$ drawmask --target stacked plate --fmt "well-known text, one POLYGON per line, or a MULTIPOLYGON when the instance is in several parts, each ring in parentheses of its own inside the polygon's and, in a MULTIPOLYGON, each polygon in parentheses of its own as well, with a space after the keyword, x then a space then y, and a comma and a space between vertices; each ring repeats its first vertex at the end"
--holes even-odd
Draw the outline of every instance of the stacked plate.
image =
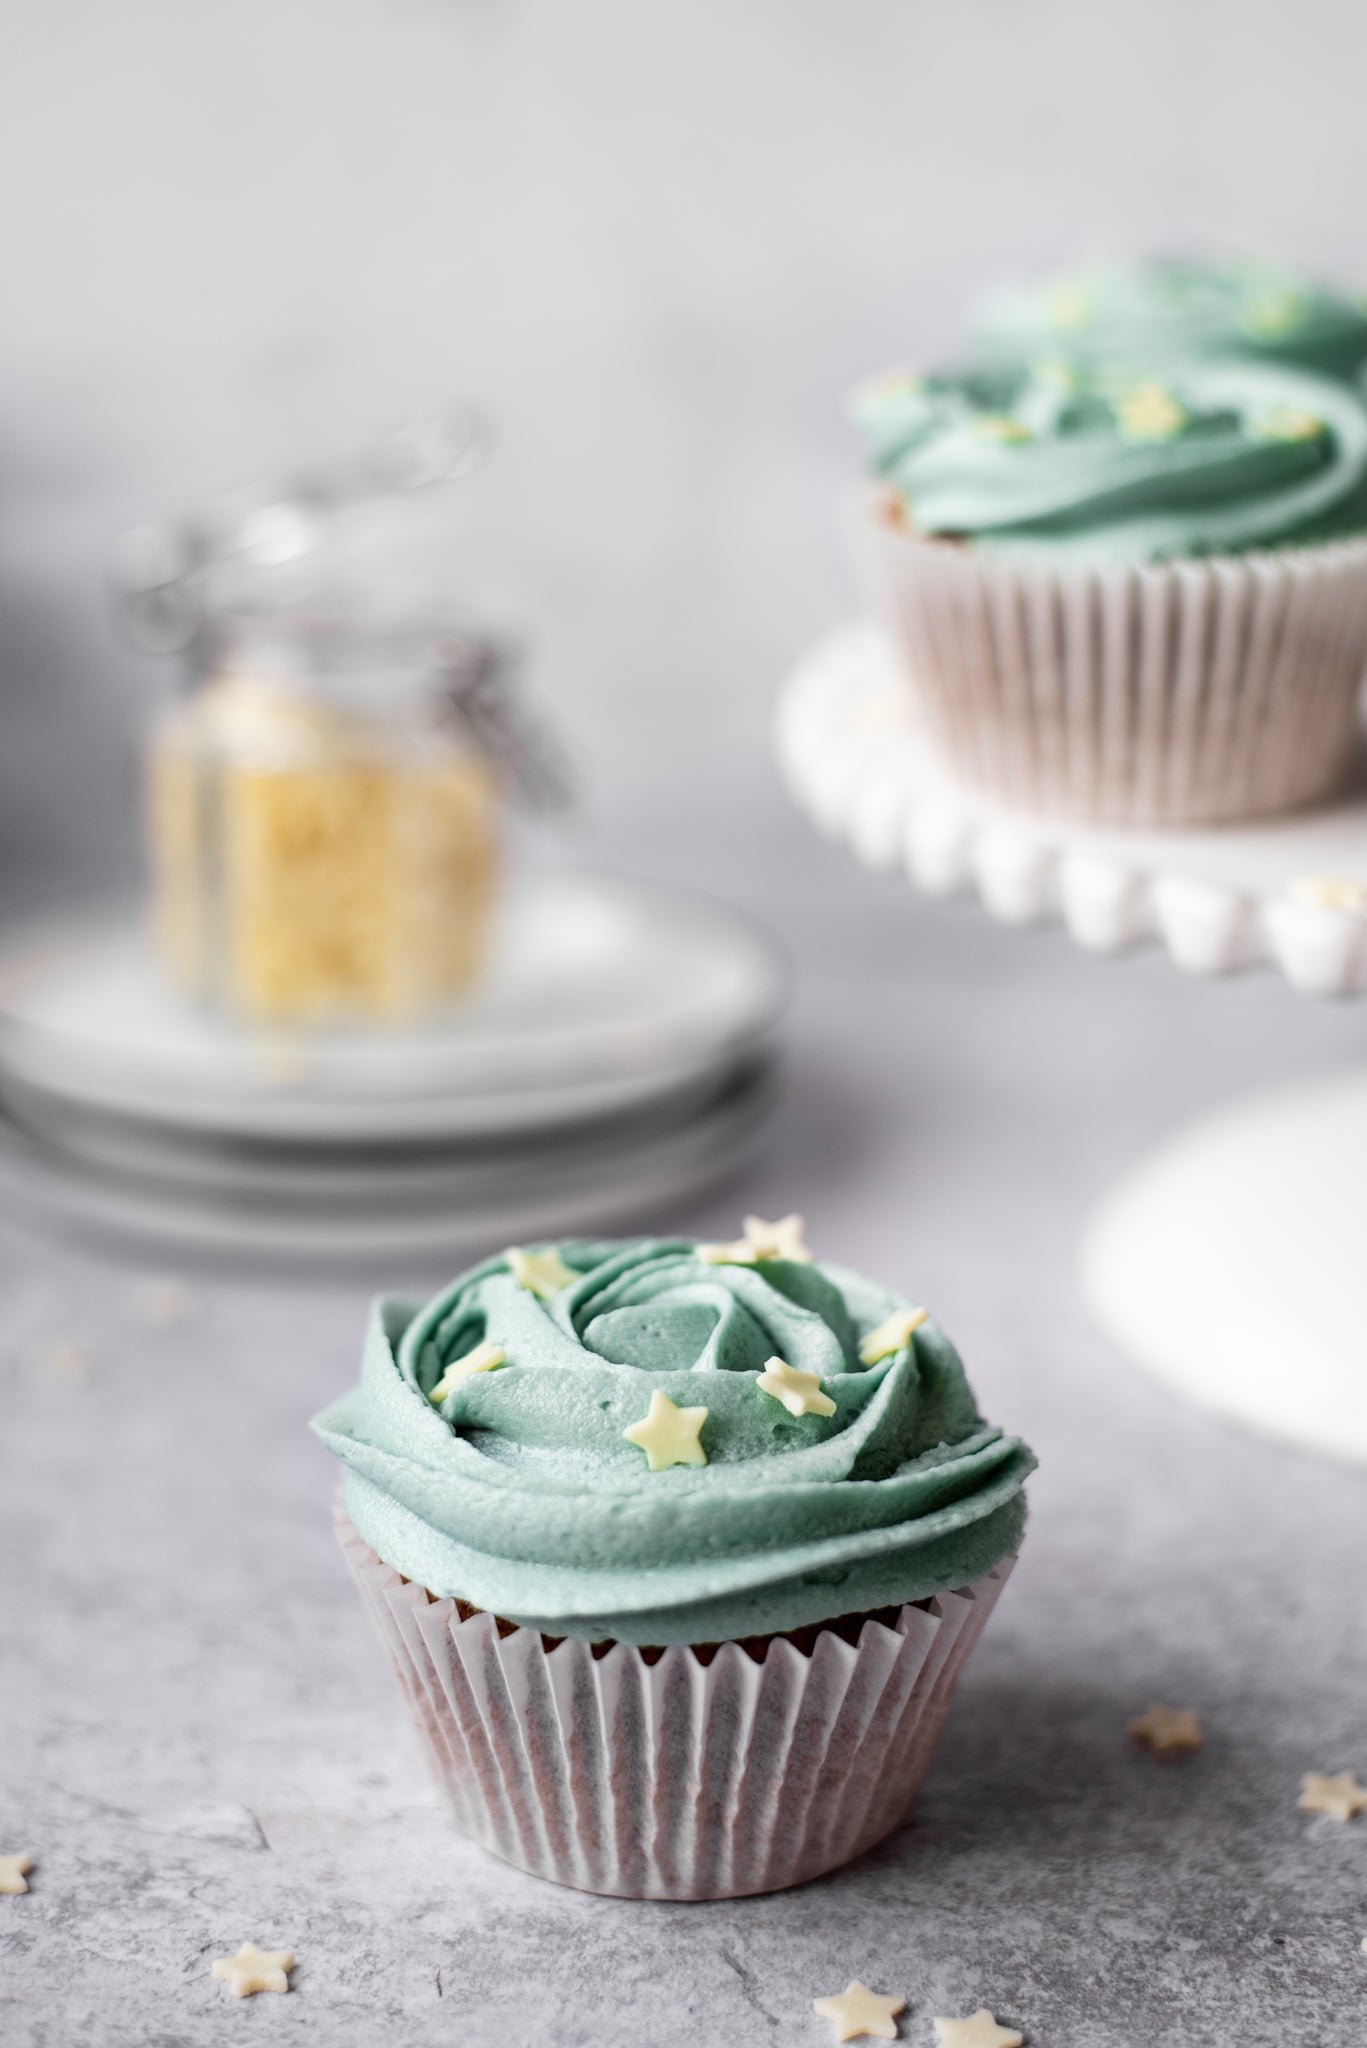
POLYGON ((0 1194, 90 1231, 169 1249, 290 1265, 444 1264, 514 1240, 632 1226, 738 1167, 761 1137, 774 1101, 774 1039, 784 980, 771 947, 729 912, 668 892, 563 872, 511 891, 492 967, 478 996, 429 1027, 400 1034, 250 1035, 181 1004, 160 984, 137 918, 105 915, 26 939, 0 958, 0 1194))

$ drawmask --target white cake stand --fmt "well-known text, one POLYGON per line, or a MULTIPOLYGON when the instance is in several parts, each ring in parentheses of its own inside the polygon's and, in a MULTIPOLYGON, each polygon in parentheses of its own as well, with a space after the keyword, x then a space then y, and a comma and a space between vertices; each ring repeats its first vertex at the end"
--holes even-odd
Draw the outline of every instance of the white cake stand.
MULTIPOLYGON (((921 891, 942 896, 974 888, 993 917, 1017 925, 1060 917, 1079 946, 1103 954, 1157 939, 1182 971, 1213 975, 1268 964, 1309 994, 1346 995, 1367 991, 1367 779, 1329 809, 1264 825, 1192 831, 1115 831, 1012 814, 961 788, 925 743, 887 645, 873 628, 857 625, 832 636, 803 661, 785 687, 778 714, 779 757, 792 795, 831 836, 845 839, 868 866, 903 870, 921 891)), ((1095 1315, 1119 1346, 1147 1369, 1203 1404, 1315 1449, 1367 1462, 1367 1075, 1352 1075, 1264 1097, 1200 1121, 1137 1168, 1105 1201, 1086 1232, 1083 1283, 1095 1315)))

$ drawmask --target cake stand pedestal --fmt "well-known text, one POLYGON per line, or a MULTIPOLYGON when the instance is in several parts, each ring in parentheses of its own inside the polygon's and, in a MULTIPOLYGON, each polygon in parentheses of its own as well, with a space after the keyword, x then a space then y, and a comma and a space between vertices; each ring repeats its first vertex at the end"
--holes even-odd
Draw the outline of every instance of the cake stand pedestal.
MULTIPOLYGON (((921 891, 944 895, 975 889, 991 915, 1013 925, 1061 918, 1079 946, 1103 954, 1155 939, 1186 972, 1227 973, 1260 964, 1279 970, 1296 989, 1325 996, 1367 991, 1367 782, 1324 811, 1261 825, 1190 831, 1118 831, 1012 814, 959 787, 924 742, 882 636, 862 625, 830 637, 789 678, 778 712, 778 747, 787 784, 800 806, 870 866, 903 870, 921 891)), ((1200 1121, 1143 1162, 1104 1200, 1085 1234, 1082 1281, 1096 1318, 1124 1353, 1189 1397, 1303 1446, 1367 1461, 1367 1074, 1353 1073, 1251 1101, 1200 1121)))

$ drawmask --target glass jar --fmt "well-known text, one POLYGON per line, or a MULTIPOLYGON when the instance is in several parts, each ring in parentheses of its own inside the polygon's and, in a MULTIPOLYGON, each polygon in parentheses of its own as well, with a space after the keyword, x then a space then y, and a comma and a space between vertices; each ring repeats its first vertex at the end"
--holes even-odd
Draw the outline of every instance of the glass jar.
POLYGON ((148 818, 157 934, 164 968, 183 992, 245 1022, 289 1026, 351 1021, 398 1024, 417 1019, 472 987, 484 963, 497 884, 500 768, 492 753, 487 713, 499 660, 493 646, 432 625, 381 628, 318 621, 240 619, 221 625, 198 687, 158 726, 149 751, 148 818))

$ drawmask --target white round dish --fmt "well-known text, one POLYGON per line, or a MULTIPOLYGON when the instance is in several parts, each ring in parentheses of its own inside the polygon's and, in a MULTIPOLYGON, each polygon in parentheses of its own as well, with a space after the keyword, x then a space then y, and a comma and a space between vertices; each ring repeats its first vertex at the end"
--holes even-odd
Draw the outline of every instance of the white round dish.
POLYGON ((735 1171, 760 1143, 772 1115, 777 1089, 773 1060, 761 1054, 718 1076, 710 1094, 662 1114, 614 1118, 601 1127, 562 1132, 547 1143, 442 1157, 420 1150, 406 1166, 401 1155, 284 1166, 277 1182, 259 1170, 249 1184, 230 1169, 217 1183, 207 1170, 199 1183, 86 1158, 0 1118, 0 1195, 15 1211, 116 1245, 205 1261, 337 1271, 378 1281, 417 1267, 451 1269, 466 1259, 515 1241, 633 1227, 735 1171))
POLYGON ((1151 1373, 1196 1402, 1315 1451, 1367 1464, 1367 1363, 1364 1359, 1363 1198, 1367 1169, 1367 1073, 1349 1070, 1221 1109, 1188 1127, 1133 1169, 1107 1196, 1090 1222, 1083 1250, 1083 1284, 1094 1315, 1114 1342, 1151 1373))
POLYGON ((61 925, 10 943, 0 958, 0 1075, 24 1090, 31 1112, 41 1097, 151 1124, 273 1142, 336 1144, 510 1136, 609 1115, 664 1098, 769 1037, 781 1004, 785 980, 772 946, 732 913, 684 895, 591 875, 563 874, 524 880, 510 891, 489 975, 478 994, 424 1028, 385 1034, 338 1030, 308 1035, 243 1031, 183 1003, 162 986, 138 920, 126 912, 61 925))

